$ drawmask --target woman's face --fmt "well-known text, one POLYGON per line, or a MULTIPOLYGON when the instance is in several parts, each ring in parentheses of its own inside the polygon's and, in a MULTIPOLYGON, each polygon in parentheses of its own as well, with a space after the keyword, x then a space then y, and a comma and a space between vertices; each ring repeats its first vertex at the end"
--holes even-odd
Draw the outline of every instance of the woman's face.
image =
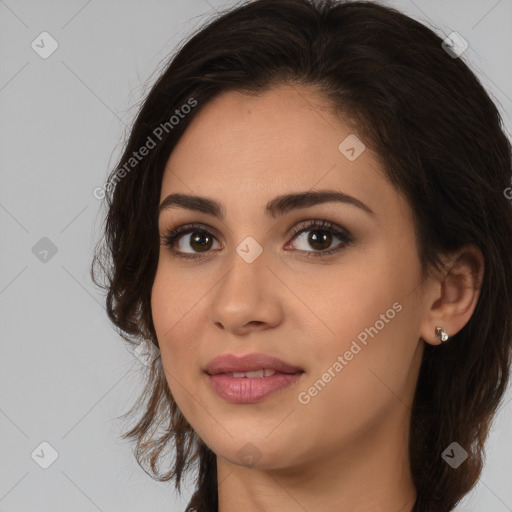
POLYGON ((173 193, 202 198, 218 203, 222 217, 202 206, 200 210, 169 202, 159 215, 159 230, 163 238, 170 229, 194 223, 192 230, 177 237, 172 248, 162 242, 152 296, 152 312, 167 381, 177 404, 195 431, 223 461, 262 468, 286 468, 338 455, 343 458, 354 443, 380 449, 397 436, 404 440, 423 347, 419 340, 423 332, 427 302, 420 286, 420 269, 411 210, 399 193, 386 179, 377 155, 358 143, 356 129, 345 119, 336 119, 323 99, 311 90, 282 85, 255 97, 228 91, 206 105, 189 126, 168 161, 163 178, 160 202, 173 193), (295 368, 296 375, 264 377, 209 376, 204 369, 218 355, 264 353, 295 368), (312 193, 322 190, 345 195, 345 200, 276 201, 282 195, 312 193), (224 391, 219 393, 213 387, 215 381, 224 391), (313 221, 330 223, 315 227, 313 221))

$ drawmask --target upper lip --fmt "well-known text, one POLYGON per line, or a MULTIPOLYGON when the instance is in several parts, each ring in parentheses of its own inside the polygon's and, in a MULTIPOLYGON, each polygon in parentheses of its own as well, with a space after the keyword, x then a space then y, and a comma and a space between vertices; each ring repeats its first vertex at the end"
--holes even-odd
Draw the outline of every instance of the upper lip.
POLYGON ((233 354, 228 354, 217 356, 208 363, 204 370, 210 375, 235 372, 244 372, 253 371, 261 369, 268 369, 284 373, 302 373, 303 370, 271 356, 261 353, 254 353, 241 356, 236 356, 233 354))

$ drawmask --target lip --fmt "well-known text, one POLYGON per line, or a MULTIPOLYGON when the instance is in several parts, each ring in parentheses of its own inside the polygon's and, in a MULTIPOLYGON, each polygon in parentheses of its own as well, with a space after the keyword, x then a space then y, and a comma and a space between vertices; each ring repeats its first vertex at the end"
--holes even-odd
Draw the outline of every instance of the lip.
POLYGON ((219 356, 213 359, 206 367, 205 372, 210 386, 220 397, 229 402, 234 403, 246 404, 260 401, 276 392, 292 385, 299 380, 304 371, 279 359, 260 353, 254 353, 240 357, 230 354, 219 356), (254 371, 260 369, 270 369, 276 372, 273 376, 252 378, 244 377, 232 377, 226 373, 254 371))
POLYGON ((302 369, 287 363, 281 360, 262 353, 254 353, 241 356, 236 356, 233 354, 228 354, 217 356, 208 363, 204 370, 208 375, 216 375, 224 373, 253 371, 261 369, 270 369, 281 373, 290 374, 303 373, 302 369))

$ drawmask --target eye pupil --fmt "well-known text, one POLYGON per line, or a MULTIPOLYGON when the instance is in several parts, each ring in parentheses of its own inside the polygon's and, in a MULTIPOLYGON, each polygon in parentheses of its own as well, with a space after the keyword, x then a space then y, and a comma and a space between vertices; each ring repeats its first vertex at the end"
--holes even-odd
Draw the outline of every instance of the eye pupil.
MULTIPOLYGON (((199 243, 200 251, 202 250, 206 250, 206 251, 210 249, 212 243, 212 239, 207 233, 201 232, 195 232, 191 237, 191 241, 190 243, 192 247, 193 245, 194 244, 199 243), (204 245, 204 240, 206 240, 206 245, 204 245)), ((196 250, 195 246, 193 250, 196 250)))
POLYGON ((308 240, 311 245, 317 249, 322 250, 327 248, 331 245, 332 241, 332 235, 326 231, 317 230, 315 231, 311 231, 311 235, 310 235, 308 240), (319 245, 325 244, 326 240, 328 242, 326 246, 315 247, 316 244, 321 244, 319 245), (324 235, 318 236, 317 233, 324 233, 324 235))

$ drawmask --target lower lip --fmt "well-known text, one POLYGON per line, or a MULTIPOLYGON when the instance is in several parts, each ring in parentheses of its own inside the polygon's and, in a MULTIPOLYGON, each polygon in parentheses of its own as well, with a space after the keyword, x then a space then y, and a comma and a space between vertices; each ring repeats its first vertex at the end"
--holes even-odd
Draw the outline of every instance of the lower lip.
POLYGON ((214 391, 222 398, 231 403, 252 403, 263 399, 275 392, 288 387, 298 381, 303 373, 290 374, 280 373, 276 373, 268 377, 251 378, 243 377, 231 377, 225 374, 209 375, 207 373, 208 380, 214 391))

